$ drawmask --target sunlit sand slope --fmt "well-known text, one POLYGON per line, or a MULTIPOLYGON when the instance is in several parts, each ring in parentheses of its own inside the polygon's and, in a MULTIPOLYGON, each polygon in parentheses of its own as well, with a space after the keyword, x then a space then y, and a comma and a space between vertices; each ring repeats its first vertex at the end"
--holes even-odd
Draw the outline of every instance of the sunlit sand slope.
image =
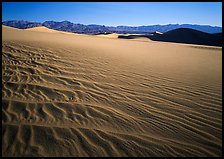
POLYGON ((56 33, 71 34, 75 34, 77 33, 65 32, 56 30, 47 28, 48 27, 40 26, 38 27, 36 27, 25 29, 26 30, 39 32, 52 33, 56 33))
POLYGON ((222 49, 217 47, 196 46, 157 42, 150 42, 134 41, 126 39, 114 39, 83 35, 70 35, 58 33, 46 33, 15 29, 3 26, 2 59, 2 156, 151 156, 221 156, 222 152, 222 49))
POLYGON ((38 26, 40 27, 29 28, 24 30, 36 31, 41 32, 53 33, 57 33, 61 31, 59 31, 47 28, 43 26, 38 26))

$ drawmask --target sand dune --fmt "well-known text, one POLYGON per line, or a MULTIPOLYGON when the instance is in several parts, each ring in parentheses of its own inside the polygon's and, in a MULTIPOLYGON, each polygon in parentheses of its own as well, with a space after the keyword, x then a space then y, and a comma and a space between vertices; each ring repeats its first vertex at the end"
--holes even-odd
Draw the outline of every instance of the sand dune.
POLYGON ((54 33, 59 33, 60 31, 55 30, 47 28, 43 26, 38 26, 40 27, 29 28, 25 30, 36 31, 41 32, 54 33))
POLYGON ((203 45, 216 46, 221 47, 222 45, 222 38, 221 33, 213 34, 211 34, 187 28, 177 28, 179 29, 172 30, 165 33, 156 32, 149 34, 140 34, 134 35, 136 34, 122 35, 118 35, 118 38, 127 39, 135 39, 133 40, 144 39, 146 42, 147 40, 152 42, 154 41, 167 42, 186 44, 195 45, 203 45))
POLYGON ((112 33, 110 34, 103 34, 95 35, 98 37, 109 38, 118 39, 116 38, 130 39, 136 41, 141 41, 154 42, 147 37, 145 37, 139 34, 122 34, 112 33))
POLYGON ((124 35, 122 34, 113 33, 109 34, 99 34, 95 36, 101 37, 114 38, 118 38, 119 35, 124 35))
POLYGON ((27 30, 21 30, 3 26, 2 59, 2 156, 112 156, 221 156, 222 152, 222 53, 221 47, 196 46, 157 42, 153 43, 123 39, 105 38, 100 38, 96 36, 72 35, 57 33, 39 32, 27 30))
POLYGON ((39 32, 50 33, 55 33, 66 34, 75 35, 73 34, 77 35, 78 35, 78 34, 70 32, 65 32, 52 29, 46 28, 48 27, 40 26, 38 27, 36 27, 25 29, 26 30, 39 32))
POLYGON ((187 28, 177 28, 179 29, 172 30, 167 32, 163 34, 158 34, 149 38, 153 40, 160 41, 169 42, 184 43, 202 45, 221 46, 222 46, 222 37, 219 35, 222 33, 215 34, 211 34, 187 28))

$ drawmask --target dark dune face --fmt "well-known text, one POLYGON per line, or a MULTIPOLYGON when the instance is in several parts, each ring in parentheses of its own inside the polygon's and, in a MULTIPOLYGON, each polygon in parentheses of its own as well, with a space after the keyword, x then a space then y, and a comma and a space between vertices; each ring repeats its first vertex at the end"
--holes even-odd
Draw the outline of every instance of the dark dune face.
POLYGON ((119 35, 118 38, 129 39, 143 38, 143 37, 151 39, 149 38, 153 35, 127 35, 129 36, 123 35, 119 35))
POLYGON ((185 28, 179 28, 181 29, 176 29, 165 33, 161 35, 159 34, 151 37, 150 36, 151 40, 160 41, 170 42, 183 43, 192 44, 205 45, 218 46, 222 46, 222 40, 221 36, 220 36, 213 34, 206 33, 199 31, 191 29, 185 28))
POLYGON ((163 34, 144 35, 135 35, 123 36, 119 36, 119 38, 132 39, 138 38, 141 37, 146 37, 152 40, 157 41, 170 42, 181 43, 192 44, 203 45, 218 46, 222 46, 222 34, 220 33, 215 34, 211 34, 195 30, 187 28, 181 28, 170 31, 169 31, 163 34))

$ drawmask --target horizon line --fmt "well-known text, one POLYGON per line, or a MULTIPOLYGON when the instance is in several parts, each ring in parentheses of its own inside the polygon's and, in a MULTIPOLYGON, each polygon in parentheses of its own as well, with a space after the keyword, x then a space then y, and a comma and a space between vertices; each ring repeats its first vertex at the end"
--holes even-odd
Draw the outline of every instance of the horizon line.
POLYGON ((162 25, 160 26, 169 25, 197 25, 206 26, 217 27, 221 27, 222 29, 222 26, 219 26, 215 25, 217 26, 207 24, 203 24, 187 23, 176 23, 160 24, 150 24, 146 25, 148 24, 136 25, 121 25, 123 24, 119 25, 111 25, 99 24, 89 23, 91 24, 76 23, 72 22, 68 20, 57 21, 51 20, 46 20, 42 22, 35 21, 21 20, 7 20, 3 21, 2 19, 2 22, 11 21, 24 21, 38 23, 43 23, 47 21, 62 22, 66 21, 70 22, 74 24, 90 25, 98 25, 110 27, 116 27, 123 26, 134 27, 147 26, 162 25))

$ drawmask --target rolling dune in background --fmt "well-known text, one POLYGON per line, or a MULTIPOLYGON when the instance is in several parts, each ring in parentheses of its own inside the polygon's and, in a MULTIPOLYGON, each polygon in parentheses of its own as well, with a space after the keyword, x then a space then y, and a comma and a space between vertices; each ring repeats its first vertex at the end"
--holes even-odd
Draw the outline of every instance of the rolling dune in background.
POLYGON ((28 28, 24 30, 26 30, 39 32, 52 33, 59 33, 66 34, 77 35, 77 34, 69 32, 65 32, 51 29, 48 28, 43 26, 38 26, 40 27, 28 28))
POLYGON ((61 32, 56 30, 50 29, 49 28, 42 26, 38 26, 40 27, 28 28, 24 30, 36 31, 41 32, 54 33, 59 33, 61 32))
POLYGON ((2 48, 2 156, 9 156, 168 156, 222 156, 222 52, 221 47, 215 47, 148 41, 142 41, 113 38, 104 38, 96 36, 72 34, 51 33, 16 29, 2 26, 3 37, 2 48))

